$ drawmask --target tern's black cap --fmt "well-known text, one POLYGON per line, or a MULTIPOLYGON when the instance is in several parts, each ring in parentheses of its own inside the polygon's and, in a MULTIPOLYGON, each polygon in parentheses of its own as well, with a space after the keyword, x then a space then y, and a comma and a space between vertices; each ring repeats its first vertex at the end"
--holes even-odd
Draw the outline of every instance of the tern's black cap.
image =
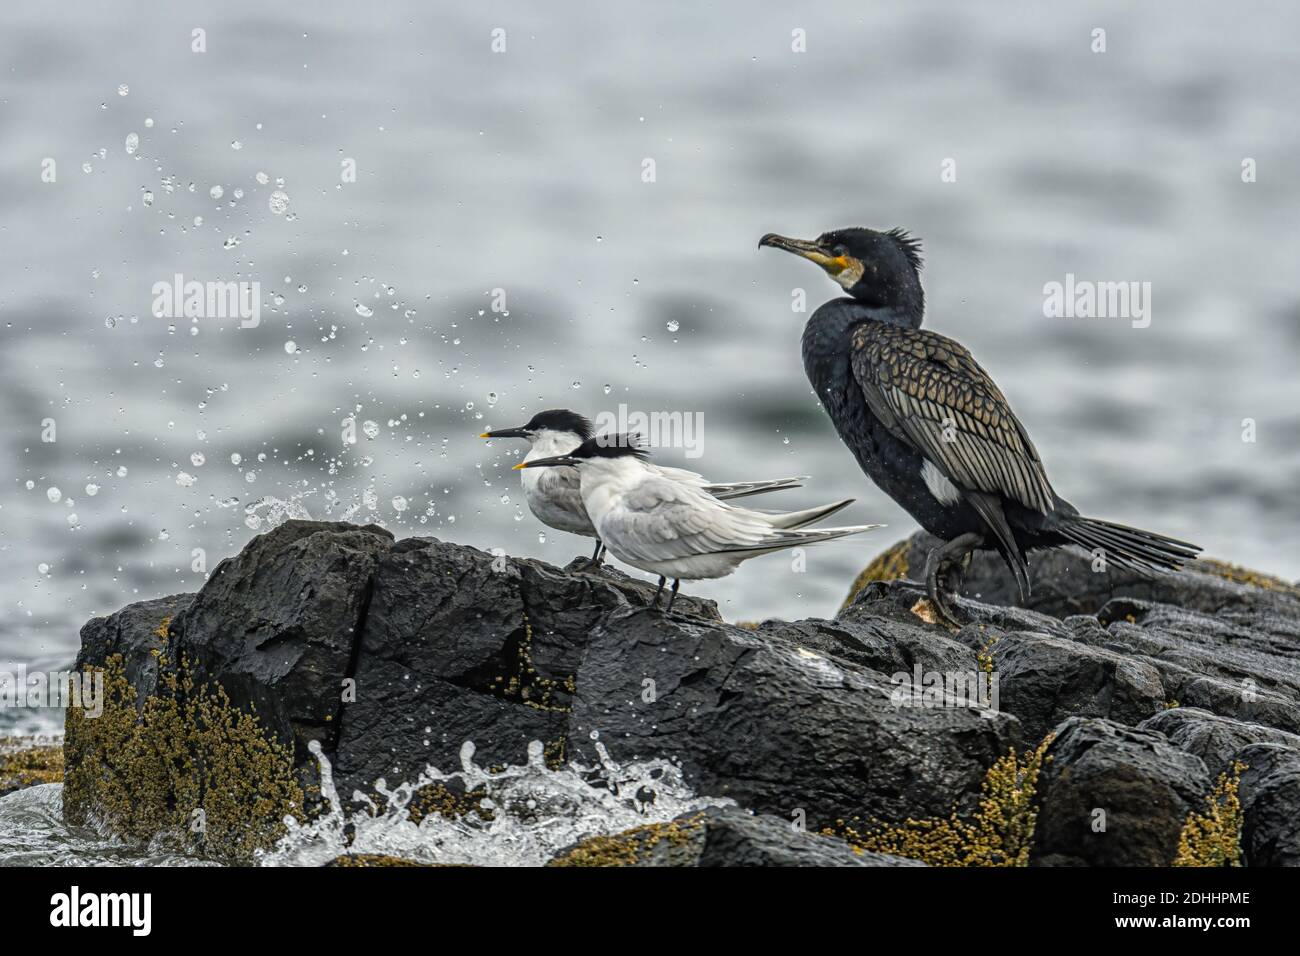
POLYGON ((576 433, 584 439, 590 438, 594 431, 592 422, 582 414, 566 409, 551 409, 536 413, 523 429, 529 431, 551 430, 576 433))
POLYGON ((641 436, 635 433, 629 434, 608 434, 587 438, 579 447, 568 453, 568 457, 584 459, 630 457, 645 459, 649 457, 649 453, 641 436))

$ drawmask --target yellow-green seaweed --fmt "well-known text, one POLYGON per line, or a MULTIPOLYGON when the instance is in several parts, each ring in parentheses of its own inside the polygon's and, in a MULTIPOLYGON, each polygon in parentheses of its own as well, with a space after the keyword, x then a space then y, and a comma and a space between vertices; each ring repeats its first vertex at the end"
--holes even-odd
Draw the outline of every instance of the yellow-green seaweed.
POLYGON ((1242 810, 1238 793, 1241 774, 1247 767, 1239 761, 1234 763, 1230 770, 1219 774, 1216 784, 1206 799, 1205 813, 1193 812, 1189 814, 1180 834, 1177 852, 1172 865, 1179 867, 1241 867, 1241 850, 1242 810))
POLYGON ((172 670, 161 657, 160 693, 147 697, 138 713, 135 690, 126 679, 122 656, 114 655, 104 663, 104 713, 92 719, 76 708, 67 711, 65 752, 68 760, 63 799, 65 820, 72 825, 93 825, 124 840, 144 843, 159 838, 187 852, 236 862, 249 860, 257 849, 271 846, 286 830, 286 816, 303 817, 303 792, 295 776, 292 749, 267 737, 256 715, 234 707, 220 686, 196 686, 185 663, 172 670))
POLYGON ((1038 813, 1035 797, 1040 769, 1052 758, 1045 756, 1053 738, 1050 734, 1037 747, 1020 758, 1014 748, 992 765, 982 782, 979 806, 970 819, 962 819, 955 811, 947 818, 909 819, 897 824, 874 822, 860 828, 855 821, 838 821, 836 826, 822 831, 828 835, 839 836, 859 850, 889 854, 919 860, 933 866, 964 867, 1027 867, 1038 813))

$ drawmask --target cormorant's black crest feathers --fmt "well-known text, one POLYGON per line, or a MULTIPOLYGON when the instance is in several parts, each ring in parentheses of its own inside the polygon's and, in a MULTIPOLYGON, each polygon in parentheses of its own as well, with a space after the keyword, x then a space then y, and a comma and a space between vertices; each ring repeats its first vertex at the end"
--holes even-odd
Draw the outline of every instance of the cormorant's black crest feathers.
POLYGON ((536 413, 524 428, 529 431, 549 430, 576 433, 585 440, 591 437, 594 430, 592 422, 584 416, 567 409, 553 409, 536 413))
POLYGON ((921 241, 911 235, 904 229, 900 227, 895 227, 884 233, 896 242, 913 267, 918 271, 922 270, 923 262, 921 241))
POLYGON ((629 434, 605 434, 587 439, 569 455, 576 458, 606 458, 633 457, 644 460, 650 455, 643 438, 638 433, 629 434))

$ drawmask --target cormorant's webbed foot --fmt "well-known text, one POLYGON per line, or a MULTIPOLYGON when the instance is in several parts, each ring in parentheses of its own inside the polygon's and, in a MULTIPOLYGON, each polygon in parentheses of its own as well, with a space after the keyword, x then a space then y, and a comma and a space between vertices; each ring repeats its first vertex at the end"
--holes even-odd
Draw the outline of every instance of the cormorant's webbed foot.
POLYGON ((983 543, 983 536, 970 531, 932 550, 926 559, 926 585, 928 598, 935 611, 944 623, 959 628, 964 623, 963 616, 948 598, 948 594, 957 597, 963 582, 965 574, 965 561, 973 550, 983 543))

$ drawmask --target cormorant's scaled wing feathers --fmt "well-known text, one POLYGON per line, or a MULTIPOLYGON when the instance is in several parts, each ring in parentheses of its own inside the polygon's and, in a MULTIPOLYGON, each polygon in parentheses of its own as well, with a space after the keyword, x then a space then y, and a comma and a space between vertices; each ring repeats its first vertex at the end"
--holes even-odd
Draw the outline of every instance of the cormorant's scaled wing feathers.
POLYGON ((910 442, 954 484, 965 489, 1001 495, 1045 514, 1053 510, 1055 497, 1035 447, 999 389, 963 346, 937 333, 871 322, 854 332, 852 368, 870 409, 898 438, 910 442))

